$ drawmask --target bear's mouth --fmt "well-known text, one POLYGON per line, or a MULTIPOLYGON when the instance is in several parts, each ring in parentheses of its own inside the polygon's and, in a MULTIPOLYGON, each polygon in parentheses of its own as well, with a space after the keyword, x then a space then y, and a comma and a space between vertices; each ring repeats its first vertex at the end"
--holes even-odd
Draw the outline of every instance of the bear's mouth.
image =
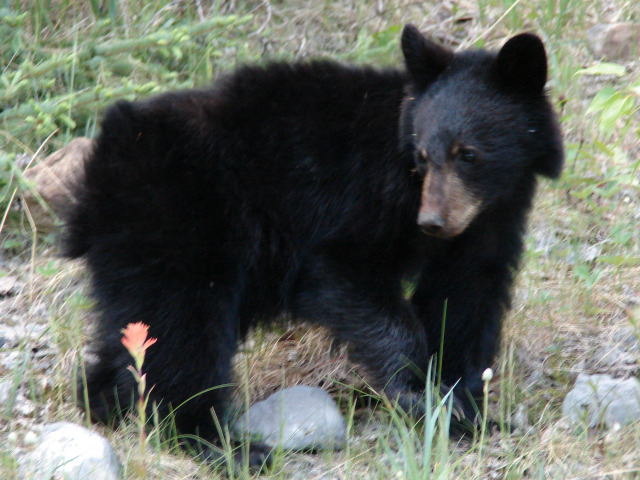
POLYGON ((419 223, 418 224, 421 232, 427 236, 440 239, 450 239, 459 235, 463 233, 467 228, 461 228, 455 229, 437 226, 429 224, 424 225, 419 223))
POLYGON ((463 232, 452 232, 443 230, 442 228, 430 226, 431 225, 424 226, 420 225, 420 229, 422 233, 428 236, 441 239, 448 239, 453 237, 463 232))

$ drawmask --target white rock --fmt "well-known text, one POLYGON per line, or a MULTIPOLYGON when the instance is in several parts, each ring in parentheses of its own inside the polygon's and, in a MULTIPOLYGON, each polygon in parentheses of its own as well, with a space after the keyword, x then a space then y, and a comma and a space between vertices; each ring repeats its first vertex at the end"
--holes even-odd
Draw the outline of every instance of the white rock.
POLYGON ((236 423, 233 428, 236 438, 250 438, 272 447, 280 446, 285 449, 299 450, 314 449, 339 449, 343 447, 346 439, 346 423, 333 399, 323 389, 306 386, 295 386, 276 393, 265 400, 254 404, 236 423))
POLYGON ((0 405, 5 406, 9 400, 12 390, 13 392, 14 382, 11 378, 7 380, 0 381, 0 405))
POLYGON ((106 439, 80 426, 65 421, 48 425, 43 428, 38 446, 20 460, 19 474, 21 480, 121 480, 120 474, 121 466, 111 446, 106 439))
POLYGON ((21 393, 16 398, 13 408, 15 412, 22 416, 30 416, 36 411, 36 406, 34 402, 29 399, 25 398, 21 393))
POLYGON ((640 420, 640 384, 634 377, 625 380, 613 378, 609 375, 594 375, 580 374, 573 389, 568 393, 563 403, 563 416, 573 425, 586 425, 591 428, 601 424, 610 429, 616 424, 625 425, 640 420))

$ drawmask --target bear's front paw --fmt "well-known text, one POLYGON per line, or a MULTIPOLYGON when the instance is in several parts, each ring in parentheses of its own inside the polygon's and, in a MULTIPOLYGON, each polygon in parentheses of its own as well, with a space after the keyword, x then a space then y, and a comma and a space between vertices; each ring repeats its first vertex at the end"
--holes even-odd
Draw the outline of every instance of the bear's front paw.
MULTIPOLYGON (((419 393, 415 392, 401 392, 396 397, 397 405, 409 415, 417 419, 423 418, 426 414, 427 405, 426 392, 419 393)), ((447 395, 453 396, 451 404, 451 418, 452 422, 462 422, 466 420, 465 408, 464 404, 448 387, 442 386, 438 395, 431 391, 432 397, 430 404, 433 408, 439 404, 447 395)), ((444 404, 448 406, 449 402, 448 399, 444 404)))
POLYGON ((258 473, 270 469, 273 463, 272 448, 262 444, 256 443, 252 443, 247 450, 238 444, 235 448, 231 457, 224 450, 219 447, 210 445, 203 448, 197 458, 210 464, 216 467, 230 468, 237 474, 241 473, 245 465, 248 466, 249 471, 253 473, 258 473))

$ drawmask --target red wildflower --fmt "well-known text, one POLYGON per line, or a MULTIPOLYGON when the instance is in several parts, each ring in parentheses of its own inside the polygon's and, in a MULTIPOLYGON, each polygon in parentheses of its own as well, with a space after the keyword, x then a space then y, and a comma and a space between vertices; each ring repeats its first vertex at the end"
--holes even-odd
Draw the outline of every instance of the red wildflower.
POLYGON ((148 334, 148 325, 139 322, 128 324, 126 328, 122 331, 123 335, 121 342, 135 360, 137 370, 139 370, 143 363, 146 349, 158 340, 155 338, 147 338, 148 334))

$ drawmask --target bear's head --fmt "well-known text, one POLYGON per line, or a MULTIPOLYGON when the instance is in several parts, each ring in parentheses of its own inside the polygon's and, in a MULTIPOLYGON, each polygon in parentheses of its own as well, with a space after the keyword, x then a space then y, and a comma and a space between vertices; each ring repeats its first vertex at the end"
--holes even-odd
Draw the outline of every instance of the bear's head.
POLYGON ((480 50, 469 50, 455 53, 427 39, 412 25, 406 25, 402 35, 402 47, 410 84, 403 104, 400 131, 402 145, 415 159, 417 171, 424 176, 418 224, 426 233, 442 237, 453 237, 465 231, 484 211, 506 209, 515 204, 524 204, 527 209, 535 186, 535 173, 556 179, 560 174, 563 162, 562 138, 557 121, 544 89, 547 79, 547 60, 543 42, 536 36, 527 32, 511 38, 497 53, 480 50))

